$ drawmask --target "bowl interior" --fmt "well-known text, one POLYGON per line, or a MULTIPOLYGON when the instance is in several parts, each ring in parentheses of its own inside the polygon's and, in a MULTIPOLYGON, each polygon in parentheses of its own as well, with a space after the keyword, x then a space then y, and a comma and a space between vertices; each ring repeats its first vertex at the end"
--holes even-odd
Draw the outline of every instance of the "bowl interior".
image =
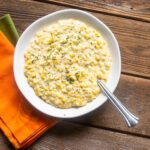
POLYGON ((30 41, 34 36, 37 31, 45 26, 57 21, 57 20, 71 18, 77 19, 82 21, 91 26, 92 26, 98 30, 106 40, 108 43, 112 59, 112 64, 110 74, 108 79, 107 86, 112 92, 114 91, 118 83, 120 75, 121 66, 120 53, 118 44, 113 34, 107 26, 95 17, 88 13, 83 11, 72 9, 65 9, 67 10, 63 10, 50 14, 39 19, 33 23, 24 31, 19 40, 16 46, 14 57, 14 74, 16 82, 20 90, 27 100, 36 108, 40 111, 51 116, 62 118, 71 118, 80 116, 90 112, 95 109, 102 105, 107 99, 102 93, 94 100, 85 106, 79 108, 75 108, 63 109, 57 108, 51 105, 46 103, 38 97, 35 94, 33 90, 28 84, 23 72, 24 62, 24 53, 29 44, 30 41))

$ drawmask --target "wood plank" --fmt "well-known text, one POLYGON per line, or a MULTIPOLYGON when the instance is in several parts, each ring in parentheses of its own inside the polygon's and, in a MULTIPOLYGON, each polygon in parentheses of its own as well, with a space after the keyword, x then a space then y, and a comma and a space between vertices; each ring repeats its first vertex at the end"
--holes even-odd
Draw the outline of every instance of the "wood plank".
POLYGON ((63 122, 51 129, 40 139, 34 144, 32 145, 30 149, 35 150, 49 150, 47 149, 55 150, 59 149, 64 150, 100 150, 98 149, 105 150, 133 150, 148 150, 150 146, 150 139, 127 135, 101 129, 91 128, 93 127, 89 127, 63 122))
MULTIPOLYGON (((149 51, 150 45, 150 35, 146 33, 150 32, 150 27, 148 23, 117 17, 98 13, 93 13, 93 15, 94 15, 106 23, 111 29, 115 34, 119 42, 121 48, 122 62, 122 72, 146 77, 150 77, 150 60, 149 62, 150 54, 150 49, 149 51)), ((67 7, 59 6, 52 4, 47 4, 38 2, 28 1, 15 1, 15 3, 11 0, 4 1, 0 0, 1 1, 0 10, 0 15, 4 15, 6 13, 10 13, 13 19, 14 20, 18 30, 20 33, 30 24, 37 19, 42 16, 60 9, 69 8, 67 7)))
POLYGON ((143 79, 135 77, 131 77, 126 75, 122 75, 118 86, 115 93, 117 96, 125 105, 129 110, 140 118, 139 124, 133 128, 128 128, 125 123, 123 119, 117 111, 110 102, 108 102, 102 107, 98 109, 94 112, 86 116, 79 118, 71 120, 74 121, 93 126, 99 127, 112 129, 121 132, 121 131, 134 134, 150 137, 150 124, 149 126, 150 120, 150 80, 143 79))
POLYGON ((91 10, 97 12, 103 13, 110 14, 123 17, 130 18, 143 21, 150 22, 150 1, 148 0, 126 0, 122 1, 114 0, 94 0, 57 0, 43 0, 46 2, 52 2, 57 4, 61 4, 69 6, 72 6, 76 8, 80 8, 88 10, 91 10))
MULTIPOLYGON (((62 122, 57 125, 51 129, 48 130, 45 134, 40 137, 40 139, 36 141, 33 145, 28 148, 31 150, 50 150, 48 149, 55 150, 100 150, 98 149, 105 150, 127 150, 125 149, 132 150, 148 150, 150 146, 150 139, 146 138, 143 138, 120 133, 118 133, 106 130, 89 127, 81 125, 74 124, 72 123, 62 122)), ((6 139, 2 134, 0 131, 0 148, 3 150, 11 150, 13 149, 9 142, 6 139)))

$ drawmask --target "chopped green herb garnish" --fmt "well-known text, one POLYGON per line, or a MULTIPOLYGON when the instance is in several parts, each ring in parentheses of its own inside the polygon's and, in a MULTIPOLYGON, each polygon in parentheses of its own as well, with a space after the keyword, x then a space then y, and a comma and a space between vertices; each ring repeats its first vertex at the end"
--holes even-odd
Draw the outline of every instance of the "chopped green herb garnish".
POLYGON ((66 80, 71 84, 73 84, 75 80, 71 77, 68 77, 67 75, 66 80))

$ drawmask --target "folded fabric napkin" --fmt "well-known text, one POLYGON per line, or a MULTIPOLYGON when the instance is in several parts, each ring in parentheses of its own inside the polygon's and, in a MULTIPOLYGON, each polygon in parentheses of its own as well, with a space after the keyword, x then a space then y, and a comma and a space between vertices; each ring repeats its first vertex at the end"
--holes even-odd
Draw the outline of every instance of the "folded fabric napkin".
POLYGON ((19 37, 18 33, 12 20, 9 14, 5 15, 4 16, 0 18, 0 29, 6 36, 10 42, 14 45, 15 45, 19 37))
POLYGON ((56 124, 58 121, 57 119, 50 117, 47 116, 39 112, 28 103, 18 89, 15 82, 13 74, 13 59, 14 49, 13 45, 9 42, 5 35, 0 31, 0 81, 1 85, 0 90, 0 127, 3 132, 14 146, 17 149, 21 148, 25 148, 31 144, 42 134, 49 128, 56 124))

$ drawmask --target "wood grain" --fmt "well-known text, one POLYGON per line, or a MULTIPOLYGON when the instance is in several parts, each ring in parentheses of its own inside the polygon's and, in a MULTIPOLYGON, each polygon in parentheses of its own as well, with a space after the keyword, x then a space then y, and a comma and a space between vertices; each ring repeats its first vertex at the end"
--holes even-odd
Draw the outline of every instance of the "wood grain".
POLYGON ((83 126, 75 124, 64 122, 62 122, 51 129, 29 149, 34 150, 50 150, 48 149, 55 150, 111 150, 148 150, 150 146, 150 141, 149 139, 132 136, 124 134, 116 133, 114 132, 101 129, 97 129, 90 127, 83 126))
POLYGON ((148 22, 150 22, 150 1, 148 0, 111 0, 60 0, 43 0, 46 2, 52 2, 56 4, 62 4, 67 6, 71 6, 76 8, 80 8, 88 10, 91 10, 96 12, 108 14, 124 17, 138 20, 148 22))
MULTIPOLYGON (((150 78, 150 60, 149 62, 150 54, 150 35, 148 34, 150 30, 150 25, 147 23, 118 17, 114 16, 106 15, 98 13, 92 13, 101 20, 108 25, 115 34, 118 40, 119 44, 121 48, 122 62, 122 72, 130 74, 137 75, 150 78)), ((30 24, 37 19, 42 16, 61 9, 68 8, 68 7, 59 6, 52 4, 48 4, 39 2, 29 1, 20 1, 16 0, 15 3, 11 0, 7 0, 7 1, 0 0, 0 15, 2 15, 6 13, 10 13, 16 25, 19 32, 22 33, 23 30, 30 24)))
POLYGON ((71 120, 74 121, 79 122, 87 125, 104 128, 111 129, 120 132, 124 131, 123 132, 150 137, 150 124, 149 126, 150 120, 150 80, 142 79, 134 77, 123 75, 122 75, 118 86, 115 93, 117 96, 125 105, 129 110, 140 118, 139 124, 133 128, 128 128, 125 123, 123 119, 111 103, 107 102, 102 108, 98 109, 94 112, 84 117, 79 118, 71 120))
MULTIPOLYGON (((102 129, 98 129, 94 128, 67 122, 61 122, 52 128, 42 136, 31 146, 30 146, 29 150, 100 150, 128 150, 149 150, 150 144, 150 139, 137 137, 138 136, 133 136, 129 135, 106 130, 102 129)), ((5 138, 0 131, 0 149, 3 150, 11 150, 13 149, 9 142, 5 138)))

